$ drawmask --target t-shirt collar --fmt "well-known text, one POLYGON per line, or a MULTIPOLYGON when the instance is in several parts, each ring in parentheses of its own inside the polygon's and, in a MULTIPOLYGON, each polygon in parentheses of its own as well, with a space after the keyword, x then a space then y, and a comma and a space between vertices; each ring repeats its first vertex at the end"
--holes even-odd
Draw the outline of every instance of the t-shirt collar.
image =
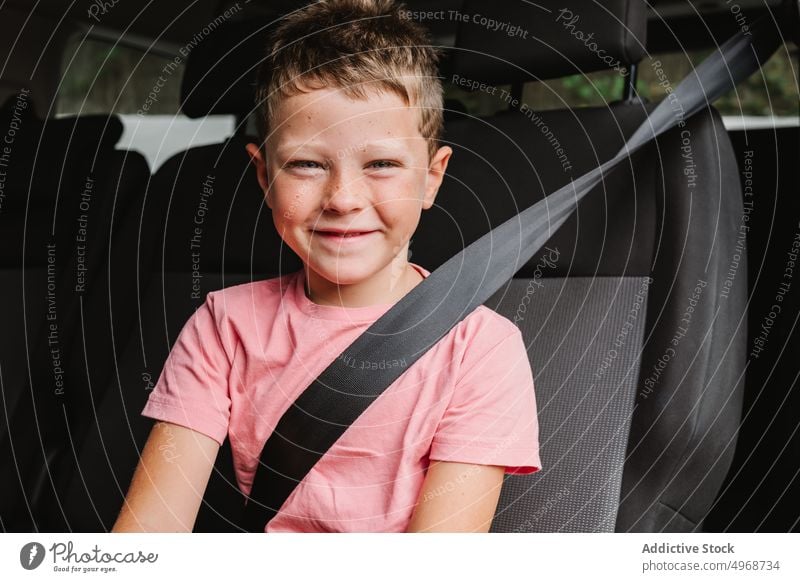
MULTIPOLYGON (((305 269, 301 268, 294 275, 294 279, 289 282, 285 299, 292 302, 297 309, 308 316, 323 319, 357 322, 374 321, 392 307, 396 303, 388 303, 357 307, 347 307, 316 304, 306 296, 304 287, 305 281, 305 269)), ((429 271, 417 264, 410 262, 408 263, 425 278, 430 275, 429 271)))

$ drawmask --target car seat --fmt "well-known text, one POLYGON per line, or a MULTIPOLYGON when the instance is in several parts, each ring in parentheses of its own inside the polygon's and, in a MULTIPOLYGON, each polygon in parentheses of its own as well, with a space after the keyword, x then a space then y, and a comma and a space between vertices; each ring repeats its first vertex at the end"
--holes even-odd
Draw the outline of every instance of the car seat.
POLYGON ((22 93, 7 100, 0 112, 2 126, 14 131, 4 178, 5 197, 0 217, 0 230, 3 278, 2 295, 4 331, 0 353, 3 402, 2 427, 0 431, 0 470, 4 475, 0 505, 0 520, 5 531, 27 531, 45 526, 45 515, 37 511, 46 497, 57 495, 60 473, 57 467, 72 455, 71 447, 86 432, 92 400, 90 386, 80 380, 86 367, 103 365, 85 358, 85 328, 104 326, 108 320, 92 318, 98 300, 105 296, 109 244, 121 215, 136 192, 143 188, 149 173, 142 155, 113 149, 123 130, 118 119, 104 115, 72 116, 41 121, 30 107, 22 107, 27 97, 22 93))
MULTIPOLYGON (((487 304, 518 323, 528 345, 539 407, 542 471, 528 476, 507 476, 492 531, 697 531, 712 505, 731 463, 740 417, 745 362, 747 269, 739 231, 744 209, 731 145, 718 114, 710 107, 642 149, 606 177, 538 253, 487 304)), ((438 202, 442 211, 428 214, 415 237, 421 262, 433 266, 502 221, 611 157, 644 119, 651 106, 635 99, 606 106, 542 111, 520 105, 487 119, 464 118, 447 125, 447 140, 455 150, 438 202)), ((449 74, 485 83, 512 84, 591 72, 611 65, 628 70, 645 55, 646 11, 642 1, 589 2, 519 4, 464 2, 463 12, 522 26, 528 37, 502 35, 465 17, 461 24, 449 74), (601 60, 584 37, 590 33, 607 58, 601 60)))

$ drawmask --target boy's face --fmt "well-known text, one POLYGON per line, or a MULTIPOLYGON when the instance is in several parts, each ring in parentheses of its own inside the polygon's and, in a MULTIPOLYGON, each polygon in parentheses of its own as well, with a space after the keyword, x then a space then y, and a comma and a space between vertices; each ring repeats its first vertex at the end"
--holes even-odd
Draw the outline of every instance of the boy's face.
POLYGON ((336 285, 356 284, 372 277, 381 278, 400 262, 405 267, 409 240, 417 227, 422 210, 432 207, 452 150, 444 146, 430 159, 427 141, 419 133, 419 110, 408 107, 399 96, 389 92, 371 92, 366 100, 352 100, 339 90, 326 88, 296 95, 283 100, 277 108, 271 134, 266 143, 266 161, 255 143, 246 146, 258 170, 258 177, 277 229, 284 240, 313 271, 336 285))

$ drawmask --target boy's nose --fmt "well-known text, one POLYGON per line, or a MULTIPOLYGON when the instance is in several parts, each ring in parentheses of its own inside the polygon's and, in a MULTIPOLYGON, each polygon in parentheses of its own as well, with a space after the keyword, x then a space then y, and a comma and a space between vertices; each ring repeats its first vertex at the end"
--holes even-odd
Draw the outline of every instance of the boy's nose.
POLYGON ((361 190, 363 187, 363 182, 359 177, 351 176, 344 172, 337 172, 332 174, 327 184, 323 201, 323 209, 342 214, 359 210, 365 207, 367 200, 364 194, 361 190))

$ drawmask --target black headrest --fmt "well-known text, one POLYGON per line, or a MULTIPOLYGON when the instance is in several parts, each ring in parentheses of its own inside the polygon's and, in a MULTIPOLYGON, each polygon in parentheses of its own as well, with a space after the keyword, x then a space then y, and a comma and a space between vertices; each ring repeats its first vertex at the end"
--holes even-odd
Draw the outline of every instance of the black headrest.
POLYGON ((214 114, 246 115, 254 108, 255 84, 258 67, 266 51, 268 24, 262 21, 247 20, 239 22, 230 22, 219 26, 193 48, 187 61, 181 89, 181 110, 187 117, 196 118, 214 114))
POLYGON ((17 93, 9 95, 4 103, 0 107, 0 120, 10 120, 15 116, 19 118, 21 122, 31 119, 38 119, 35 108, 35 104, 31 98, 29 90, 23 90, 17 93))
MULTIPOLYGON (((0 231, 5 242, 0 247, 0 265, 4 267, 18 265, 24 248, 26 265, 42 265, 46 258, 41 252, 38 242, 53 239, 75 241, 73 213, 78 213, 80 196, 85 191, 88 177, 109 178, 109 162, 115 157, 114 147, 123 133, 123 125, 119 117, 104 115, 80 115, 39 120, 30 107, 24 108, 25 98, 14 96, 0 108, 0 127, 9 128, 8 139, 12 140, 11 162, 5 170, 4 191, 16 195, 4 197, 0 214, 0 231), (38 243, 22 245, 25 240, 38 243), (15 244, 4 244, 13 240, 15 244)), ((118 192, 99 189, 93 194, 93 199, 118 192)), ((118 177, 110 176, 117 183, 118 177)))
POLYGON ((537 2, 466 0, 458 16, 459 24, 455 47, 450 62, 450 74, 460 76, 455 82, 466 86, 469 81, 496 84, 504 84, 559 77, 613 68, 623 74, 630 64, 638 62, 645 54, 647 16, 645 3, 641 0, 543 0, 537 2))
POLYGON ((74 151, 80 151, 87 155, 100 150, 112 150, 119 141, 124 131, 124 126, 119 116, 102 114, 88 114, 63 117, 48 121, 46 125, 47 134, 64 142, 65 146, 74 151))

